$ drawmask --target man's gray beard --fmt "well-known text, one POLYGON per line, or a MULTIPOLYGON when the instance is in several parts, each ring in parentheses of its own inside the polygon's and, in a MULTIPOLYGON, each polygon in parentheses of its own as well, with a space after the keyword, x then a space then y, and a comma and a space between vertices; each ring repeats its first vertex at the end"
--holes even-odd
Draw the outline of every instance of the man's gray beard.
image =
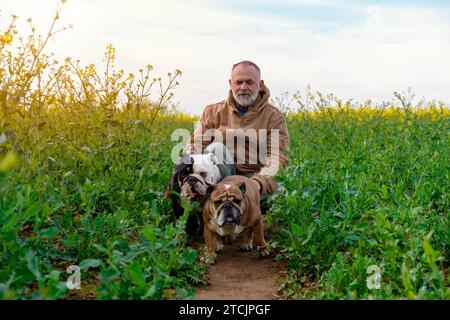
POLYGON ((237 103, 241 106, 243 107, 247 107, 253 105, 255 102, 257 98, 258 93, 254 94, 256 95, 234 95, 234 98, 237 103))

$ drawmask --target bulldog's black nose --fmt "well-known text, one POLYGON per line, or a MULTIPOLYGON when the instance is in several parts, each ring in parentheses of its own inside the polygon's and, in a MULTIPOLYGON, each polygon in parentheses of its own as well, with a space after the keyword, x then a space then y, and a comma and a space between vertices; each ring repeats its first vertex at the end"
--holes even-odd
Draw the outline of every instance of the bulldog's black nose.
POLYGON ((223 207, 225 208, 223 209, 232 209, 233 207, 233 206, 230 202, 226 202, 228 203, 225 203, 223 207))

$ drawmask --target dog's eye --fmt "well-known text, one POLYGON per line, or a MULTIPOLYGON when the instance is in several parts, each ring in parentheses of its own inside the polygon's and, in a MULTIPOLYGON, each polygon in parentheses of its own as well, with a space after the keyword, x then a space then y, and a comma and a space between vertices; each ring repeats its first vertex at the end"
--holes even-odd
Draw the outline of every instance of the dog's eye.
POLYGON ((237 204, 239 204, 243 201, 240 199, 235 199, 235 201, 233 201, 237 204))
POLYGON ((208 174, 205 172, 200 172, 200 174, 199 172, 200 176, 204 177, 208 174))
POLYGON ((220 206, 222 202, 223 201, 217 200, 219 201, 215 201, 214 203, 216 206, 220 206))

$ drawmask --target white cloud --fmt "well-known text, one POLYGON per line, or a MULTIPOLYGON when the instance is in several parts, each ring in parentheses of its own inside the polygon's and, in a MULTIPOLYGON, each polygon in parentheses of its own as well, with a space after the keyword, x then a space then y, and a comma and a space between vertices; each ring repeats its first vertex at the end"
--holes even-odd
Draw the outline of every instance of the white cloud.
POLYGON ((368 16, 366 20, 366 27, 369 28, 377 28, 381 26, 382 21, 381 16, 382 18, 380 6, 376 5, 371 5, 369 6, 368 6, 366 11, 368 15, 368 16))
MULTIPOLYGON (((325 6, 338 7, 346 5, 341 1, 337 0, 285 0, 284 3, 289 3, 293 4, 306 5, 325 6)), ((262 2, 266 2, 279 3, 279 1, 273 0, 262 0, 262 2)))
MULTIPOLYGON (((75 29, 58 36, 52 48, 58 55, 78 57, 85 63, 99 62, 106 44, 113 43, 117 48, 118 66, 133 71, 149 63, 154 65, 157 75, 179 68, 183 71, 180 88, 174 94, 182 109, 194 113, 199 113, 206 104, 217 102, 225 98, 228 90, 228 81, 231 65, 237 61, 244 59, 254 60, 261 66, 263 77, 274 96, 286 91, 302 90, 310 82, 315 90, 334 93, 338 97, 363 100, 370 98, 375 100, 390 99, 394 91, 403 91, 411 85, 418 96, 424 95, 428 98, 450 101, 450 59, 449 22, 440 16, 439 11, 430 7, 402 7, 384 6, 351 8, 362 13, 361 23, 342 29, 330 30, 326 33, 320 33, 303 25, 224 11, 202 0, 184 2, 172 0, 160 1, 78 1, 68 1, 63 13, 63 22, 75 24, 75 29)), ((33 1, 29 0, 18 0, 1 6, 4 12, 16 12, 24 18, 31 16, 38 18, 35 24, 48 25, 55 2, 50 0, 33 1)), ((341 1, 316 1, 286 0, 298 3, 312 3, 324 6, 342 5, 341 1)))

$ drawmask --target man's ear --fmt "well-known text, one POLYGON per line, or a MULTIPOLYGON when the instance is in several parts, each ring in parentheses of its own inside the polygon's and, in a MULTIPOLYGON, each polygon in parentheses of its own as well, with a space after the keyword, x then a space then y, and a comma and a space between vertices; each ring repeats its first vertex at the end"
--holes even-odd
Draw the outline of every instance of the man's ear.
POLYGON ((231 79, 229 79, 229 84, 231 89, 231 79))
POLYGON ((209 197, 215 189, 216 187, 216 185, 209 185, 206 191, 206 196, 209 197))
POLYGON ((239 188, 242 194, 244 195, 246 191, 246 187, 245 183, 242 183, 242 184, 239 188))
POLYGON ((260 80, 259 85, 260 83, 260 89, 263 85, 264 87, 264 80, 260 80))

